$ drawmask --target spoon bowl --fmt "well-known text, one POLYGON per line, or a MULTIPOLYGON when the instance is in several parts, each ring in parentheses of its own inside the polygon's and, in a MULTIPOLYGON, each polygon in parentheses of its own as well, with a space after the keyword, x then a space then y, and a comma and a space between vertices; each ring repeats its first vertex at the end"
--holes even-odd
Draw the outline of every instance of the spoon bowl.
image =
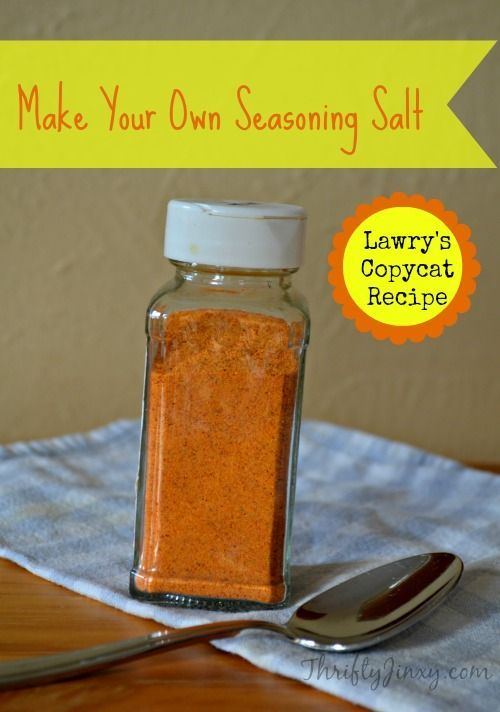
POLYGON ((412 625, 436 608, 457 583, 463 571, 463 562, 457 557, 448 552, 422 554, 396 561, 360 574, 329 589, 299 606, 286 625, 256 620, 229 620, 190 627, 171 632, 162 630, 137 638, 56 655, 44 656, 0 664, 0 689, 47 683, 86 674, 131 660, 203 640, 233 636, 246 629, 263 629, 286 636, 291 642, 305 647, 324 651, 345 652, 369 647, 389 638, 412 625))
POLYGON ((287 624, 288 637, 298 644, 319 650, 341 652, 353 651, 375 645, 412 625, 435 608, 459 581, 464 566, 458 556, 444 552, 418 555, 390 563, 363 573, 331 588, 300 606, 287 624))

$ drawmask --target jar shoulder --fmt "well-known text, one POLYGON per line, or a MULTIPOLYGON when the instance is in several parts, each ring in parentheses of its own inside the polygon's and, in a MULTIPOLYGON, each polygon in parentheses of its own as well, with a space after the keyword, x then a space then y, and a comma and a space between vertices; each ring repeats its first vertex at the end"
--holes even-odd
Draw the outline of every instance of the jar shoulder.
POLYGON ((153 296, 147 309, 146 332, 158 334, 158 326, 161 332, 166 328, 168 317, 175 312, 204 309, 236 310, 267 315, 282 319, 291 324, 302 323, 304 340, 308 343, 310 326, 309 312, 306 299, 299 291, 292 287, 284 289, 254 289, 250 288, 239 290, 221 287, 193 285, 187 285, 174 278, 161 287, 153 296))

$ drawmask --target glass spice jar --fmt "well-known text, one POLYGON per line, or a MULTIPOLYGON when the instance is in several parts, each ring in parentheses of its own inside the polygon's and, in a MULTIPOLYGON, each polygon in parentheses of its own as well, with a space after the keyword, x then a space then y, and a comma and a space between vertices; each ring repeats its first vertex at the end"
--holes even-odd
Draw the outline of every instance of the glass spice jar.
POLYGON ((164 254, 176 268, 175 278, 154 296, 147 312, 147 350, 140 461, 138 481, 135 557, 130 579, 131 595, 139 599, 174 605, 232 611, 285 606, 288 602, 290 538, 300 421, 305 351, 309 340, 309 318, 305 300, 291 287, 291 277, 301 264, 306 218, 304 210, 294 205, 174 200, 168 206, 164 254))

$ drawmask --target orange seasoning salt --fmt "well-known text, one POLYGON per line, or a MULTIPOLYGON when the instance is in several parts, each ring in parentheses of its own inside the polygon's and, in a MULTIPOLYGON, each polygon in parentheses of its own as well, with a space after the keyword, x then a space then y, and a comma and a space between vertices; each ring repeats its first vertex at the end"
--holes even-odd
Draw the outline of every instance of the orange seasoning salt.
MULTIPOLYGON (((138 501, 135 562, 131 575, 131 592, 135 597, 173 604, 228 609, 284 605, 288 591, 288 550, 304 356, 309 324, 303 301, 290 291, 290 274, 299 266, 291 250, 302 237, 303 212, 294 206, 222 203, 216 204, 176 201, 168 206, 167 241, 180 222, 209 215, 207 205, 219 219, 207 225, 199 251, 206 250, 199 264, 186 261, 186 244, 172 245, 177 272, 176 280, 155 297, 148 312, 148 349, 138 501), (242 251, 227 255, 220 247, 229 219, 257 223, 257 234, 273 219, 282 231, 276 254, 269 254, 269 231, 252 245, 261 252, 262 267, 248 266, 249 257, 242 251), (286 235, 296 236, 286 244, 286 235)), ((238 239, 232 230, 231 241, 238 239)))

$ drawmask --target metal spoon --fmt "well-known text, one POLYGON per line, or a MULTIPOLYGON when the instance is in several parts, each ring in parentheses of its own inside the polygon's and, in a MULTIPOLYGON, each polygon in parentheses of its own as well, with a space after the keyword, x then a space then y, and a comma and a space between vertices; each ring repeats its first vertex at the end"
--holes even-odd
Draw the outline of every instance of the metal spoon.
POLYGON ((341 652, 356 650, 374 645, 389 638, 412 625, 438 606, 459 580, 463 570, 463 562, 452 553, 428 553, 407 558, 370 570, 329 589, 300 606, 285 625, 255 620, 231 620, 195 626, 172 632, 160 631, 141 637, 71 652, 16 661, 0 664, 0 688, 15 687, 45 683, 81 675, 141 657, 202 640, 229 637, 245 629, 264 629, 281 634, 294 643, 317 650, 341 652))

